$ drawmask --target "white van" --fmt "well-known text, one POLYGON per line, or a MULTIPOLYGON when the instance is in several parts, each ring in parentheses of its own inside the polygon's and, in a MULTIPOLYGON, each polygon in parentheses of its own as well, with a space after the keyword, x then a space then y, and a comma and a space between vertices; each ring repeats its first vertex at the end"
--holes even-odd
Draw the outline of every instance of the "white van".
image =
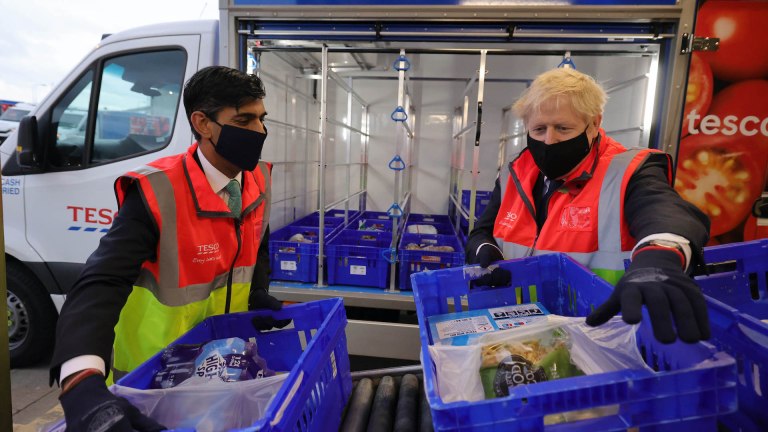
MULTIPOLYGON (((652 146, 675 153, 682 118, 695 0, 659 1, 653 6, 584 1, 580 7, 546 2, 527 7, 518 2, 491 2, 491 6, 458 6, 451 2, 417 2, 403 6, 371 1, 367 5, 283 6, 232 0, 221 3, 221 19, 147 26, 114 34, 102 40, 49 94, 2 145, 2 185, 12 362, 16 365, 32 362, 50 350, 59 306, 118 211, 112 185, 118 175, 160 157, 182 152, 194 141, 180 98, 184 82, 202 67, 220 64, 258 72, 266 83, 269 137, 262 158, 274 162, 272 230, 307 214, 336 207, 385 211, 395 204, 416 213, 446 214, 450 203, 461 202, 461 189, 491 189, 499 163, 523 148, 518 121, 510 115, 509 106, 534 76, 566 60, 605 83, 612 95, 604 120, 611 134, 626 145, 652 146), (387 165, 399 155, 405 169, 393 171, 387 165)), ((394 284, 387 290, 339 290, 324 285, 323 260, 319 260, 318 282, 311 291, 295 284, 272 283, 272 293, 279 298, 298 301, 342 295, 347 305, 413 311, 412 295, 398 292, 394 284)), ((418 335, 415 326, 376 326, 363 322, 351 322, 347 329, 350 354, 418 358, 418 335), (406 353, 383 352, 401 349, 404 340, 416 342, 406 353)))

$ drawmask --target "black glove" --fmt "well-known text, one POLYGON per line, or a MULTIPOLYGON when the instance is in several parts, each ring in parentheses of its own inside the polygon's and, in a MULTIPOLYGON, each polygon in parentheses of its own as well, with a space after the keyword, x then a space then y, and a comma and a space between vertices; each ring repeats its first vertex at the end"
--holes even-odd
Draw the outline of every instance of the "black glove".
POLYGON ((662 343, 673 343, 678 335, 683 342, 693 343, 710 338, 710 330, 706 302, 701 290, 692 278, 681 269, 680 256, 673 251, 659 250, 638 251, 628 270, 618 282, 608 300, 601 305, 586 318, 586 323, 591 326, 599 326, 621 311, 624 322, 631 324, 640 323, 642 316, 642 305, 646 304, 655 338, 662 343))
POLYGON ((475 257, 474 262, 479 265, 483 268, 487 268, 491 264, 497 261, 503 260, 504 258, 502 253, 497 246, 489 243, 483 243, 479 248, 475 257))
POLYGON ((67 432, 89 431, 138 432, 152 432, 166 430, 166 428, 150 418, 144 415, 124 398, 115 396, 108 390, 103 376, 93 375, 84 379, 58 398, 64 410, 67 432))
MULTIPOLYGON (((263 289, 255 289, 250 293, 249 300, 249 310, 264 309, 268 309, 274 311, 278 311, 282 309, 282 302, 270 295, 263 289)), ((275 328, 283 328, 291 322, 291 319, 277 320, 271 316, 257 316, 252 319, 253 326, 258 330, 263 331, 275 328)))
MULTIPOLYGON (((472 286, 484 286, 497 287, 508 286, 511 282, 511 272, 498 266, 488 274, 482 276, 474 280, 472 286)), ((475 262, 483 268, 486 268, 493 263, 504 259, 503 255, 499 249, 494 245, 490 244, 484 244, 480 246, 475 257, 475 262)))

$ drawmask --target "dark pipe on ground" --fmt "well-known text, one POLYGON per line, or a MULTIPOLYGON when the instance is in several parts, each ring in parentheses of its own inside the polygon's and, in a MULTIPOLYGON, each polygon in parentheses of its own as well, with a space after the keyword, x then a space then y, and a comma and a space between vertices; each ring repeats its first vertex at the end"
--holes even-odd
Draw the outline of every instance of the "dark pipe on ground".
POLYGON ((369 432, 391 432, 393 429, 393 420, 395 408, 395 404, 397 399, 397 391, 394 379, 390 376, 386 376, 382 378, 375 395, 367 430, 369 432))
POLYGON ((348 404, 347 414, 339 431, 346 432, 362 432, 366 430, 367 423, 373 400, 373 383, 371 379, 367 378, 363 378, 357 384, 348 404))
POLYGON ((397 432, 415 432, 418 414, 419 394, 419 382, 417 377, 412 374, 407 374, 402 377, 398 396, 396 413, 394 430, 397 432))

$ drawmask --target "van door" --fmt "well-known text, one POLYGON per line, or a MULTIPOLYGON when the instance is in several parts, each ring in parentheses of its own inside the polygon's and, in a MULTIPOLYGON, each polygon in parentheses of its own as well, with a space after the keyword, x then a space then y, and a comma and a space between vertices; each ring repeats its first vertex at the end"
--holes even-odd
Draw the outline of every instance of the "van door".
POLYGON ((108 44, 95 51, 69 86, 42 112, 38 112, 38 121, 42 122, 44 155, 43 169, 39 173, 25 175, 26 234, 29 242, 49 267, 62 289, 69 289, 87 258, 96 248, 101 237, 111 226, 117 207, 113 186, 116 176, 165 155, 181 153, 193 140, 181 100, 182 85, 197 70, 200 41, 198 34, 181 36, 150 38, 108 44))

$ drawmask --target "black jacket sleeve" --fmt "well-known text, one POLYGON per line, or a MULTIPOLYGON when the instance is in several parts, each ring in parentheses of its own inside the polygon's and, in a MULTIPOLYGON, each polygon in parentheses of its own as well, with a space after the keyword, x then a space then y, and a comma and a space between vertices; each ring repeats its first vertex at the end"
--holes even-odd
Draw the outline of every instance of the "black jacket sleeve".
POLYGON ((707 216, 695 206, 681 198, 669 183, 667 178, 668 166, 668 158, 662 154, 651 154, 642 166, 637 170, 628 183, 624 204, 624 214, 629 226, 630 233, 635 239, 640 240, 649 235, 659 233, 672 233, 683 237, 689 240, 694 260, 691 264, 690 269, 700 264, 701 254, 702 249, 709 239, 710 222, 707 216))
POLYGON ((143 262, 155 256, 159 233, 149 214, 138 188, 134 186, 130 188, 110 230, 102 238, 98 247, 87 260, 78 280, 67 294, 57 325, 55 346, 50 369, 50 384, 59 379, 60 365, 68 360, 81 355, 98 355, 103 359, 108 370, 114 341, 114 327, 138 277, 143 262))
POLYGON ((469 235, 466 247, 466 264, 475 264, 475 256, 478 246, 484 243, 490 243, 498 246, 493 235, 494 226, 497 214, 499 210, 501 202, 501 189, 498 177, 495 182, 495 185, 488 203, 485 209, 476 222, 473 230, 469 235))
MULTIPOLYGON (((624 202, 624 217, 628 221, 630 233, 633 237, 639 240, 649 235, 659 233, 670 233, 679 235, 689 240, 693 254, 691 269, 701 264, 701 252, 709 237, 710 222, 706 215, 693 205, 682 199, 670 185, 667 178, 668 158, 662 154, 651 154, 629 180, 624 202)), ((467 263, 474 263, 476 249, 481 244, 486 242, 496 244, 493 235, 493 229, 501 201, 499 180, 497 179, 489 204, 477 222, 467 241, 466 256, 467 263)))
POLYGON ((262 289, 268 292, 271 272, 269 248, 269 242, 270 228, 267 226, 259 247, 257 258, 251 285, 251 292, 256 289, 262 289))

